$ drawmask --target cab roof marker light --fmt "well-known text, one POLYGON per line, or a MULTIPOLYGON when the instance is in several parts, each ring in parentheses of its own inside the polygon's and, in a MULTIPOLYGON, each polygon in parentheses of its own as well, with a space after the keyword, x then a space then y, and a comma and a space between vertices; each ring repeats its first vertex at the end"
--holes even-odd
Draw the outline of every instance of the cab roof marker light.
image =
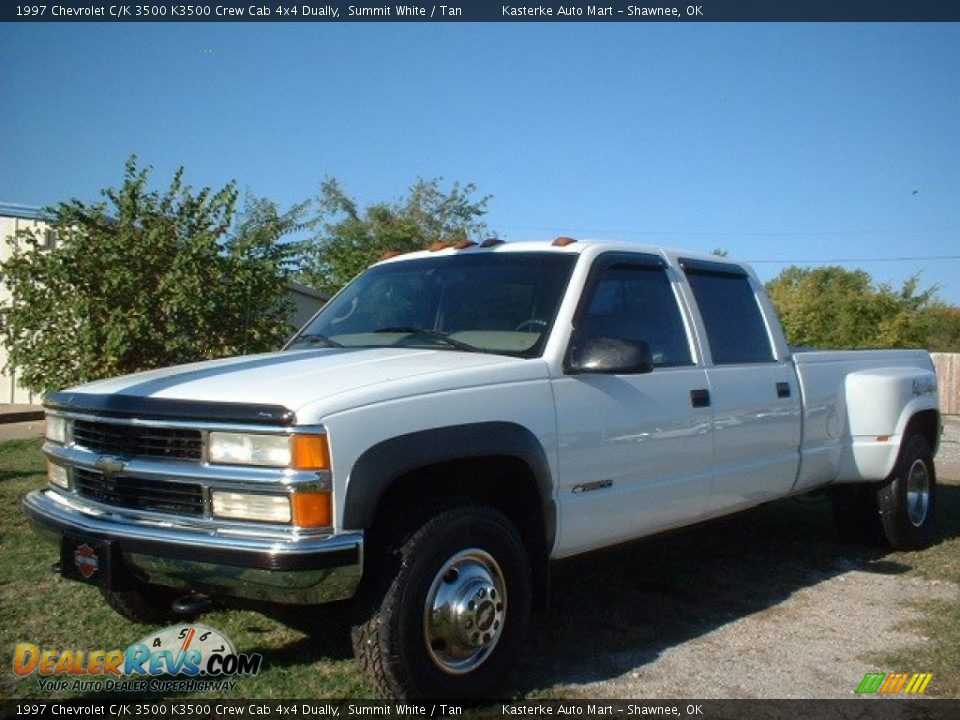
POLYGON ((435 252, 449 248, 451 245, 450 243, 442 241, 437 241, 430 245, 427 249, 431 252, 435 252))
POLYGON ((557 247, 565 247, 574 243, 577 242, 574 238, 567 236, 559 236, 552 242, 552 246, 557 247))
POLYGON ((494 247, 505 243, 502 239, 492 237, 484 240, 480 245, 481 248, 487 248, 494 247))
POLYGON ((477 246, 476 242, 468 239, 464 239, 455 244, 454 249, 461 250, 477 246))
POLYGON ((397 250, 387 250, 381 255, 380 260, 387 260, 405 254, 401 251, 397 250))

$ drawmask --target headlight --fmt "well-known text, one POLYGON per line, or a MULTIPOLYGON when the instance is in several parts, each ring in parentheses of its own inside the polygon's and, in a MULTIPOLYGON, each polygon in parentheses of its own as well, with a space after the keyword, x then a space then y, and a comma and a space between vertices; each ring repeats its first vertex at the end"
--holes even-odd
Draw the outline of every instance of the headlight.
POLYGON ((291 461, 290 436, 211 432, 209 436, 209 458, 211 463, 288 467, 291 461))
POLYGON ((219 464, 253 465, 272 467, 288 467, 308 470, 329 469, 329 456, 326 436, 313 434, 287 435, 272 435, 243 433, 211 432, 209 436, 209 462, 219 464))
POLYGON ((292 516, 289 495, 250 494, 219 491, 212 491, 212 506, 214 515, 221 517, 279 523, 290 523, 292 516))
POLYGON ((47 464, 47 471, 48 481, 52 484, 65 489, 69 488, 68 472, 65 467, 48 461, 47 464))
POLYGON ((242 493, 214 490, 211 494, 213 514, 217 517, 278 523, 292 523, 299 527, 326 527, 332 524, 331 496, 329 492, 302 491, 289 495, 281 495, 242 493))
POLYGON ((70 423, 65 417, 49 414, 45 414, 46 426, 46 430, 45 435, 48 440, 61 444, 65 444, 69 441, 70 429, 70 423))

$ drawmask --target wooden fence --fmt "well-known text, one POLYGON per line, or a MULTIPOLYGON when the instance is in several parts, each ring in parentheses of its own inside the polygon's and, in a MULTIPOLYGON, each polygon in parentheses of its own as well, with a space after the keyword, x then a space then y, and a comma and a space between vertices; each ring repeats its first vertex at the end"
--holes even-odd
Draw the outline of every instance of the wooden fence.
POLYGON ((940 409, 943 414, 960 414, 960 353, 931 353, 938 379, 940 409))

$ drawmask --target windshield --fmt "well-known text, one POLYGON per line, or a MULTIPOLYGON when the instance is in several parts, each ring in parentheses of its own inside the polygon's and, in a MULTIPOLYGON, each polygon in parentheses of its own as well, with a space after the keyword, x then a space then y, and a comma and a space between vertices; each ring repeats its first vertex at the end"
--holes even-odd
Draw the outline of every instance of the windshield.
POLYGON ((286 349, 313 347, 424 347, 462 351, 476 351, 531 357, 541 354, 576 259, 575 254, 500 252, 443 256, 390 263, 370 268, 339 293, 291 340, 286 349))

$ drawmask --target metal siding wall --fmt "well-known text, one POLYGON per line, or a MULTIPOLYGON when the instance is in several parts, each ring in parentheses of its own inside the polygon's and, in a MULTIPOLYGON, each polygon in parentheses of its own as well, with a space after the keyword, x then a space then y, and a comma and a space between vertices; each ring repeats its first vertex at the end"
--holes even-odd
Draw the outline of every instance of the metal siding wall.
POLYGON ((300 290, 294 286, 288 284, 287 293, 287 299, 292 301, 294 305, 293 313, 288 317, 287 322, 297 331, 325 304, 326 300, 307 293, 300 290))
POLYGON ((933 353, 931 354, 938 378, 940 408, 942 413, 954 415, 960 414, 960 353, 933 353))
MULTIPOLYGON (((15 368, 4 370, 7 359, 6 349, 0 344, 0 403, 29 404, 39 404, 43 401, 41 395, 34 395, 17 384, 15 368)), ((6 239, 15 235, 18 230, 22 229, 39 227, 43 224, 33 220, 13 217, 0 217, 0 260, 6 259, 10 254, 11 249, 6 239)), ((0 302, 5 302, 8 298, 7 292, 0 282, 0 302)))

